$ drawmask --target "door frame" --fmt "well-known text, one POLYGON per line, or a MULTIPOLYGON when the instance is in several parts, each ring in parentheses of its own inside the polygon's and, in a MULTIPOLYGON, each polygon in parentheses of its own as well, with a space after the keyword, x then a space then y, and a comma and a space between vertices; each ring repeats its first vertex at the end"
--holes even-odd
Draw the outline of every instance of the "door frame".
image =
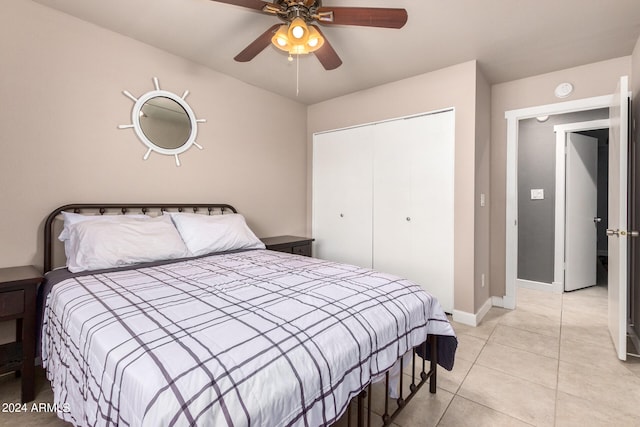
MULTIPOLYGON (((505 308, 514 309, 516 305, 516 292, 518 249, 518 211, 517 207, 518 203, 517 181, 518 173, 518 139, 519 121, 525 119, 548 115, 552 115, 590 110, 610 107, 613 101, 613 95, 605 95, 603 96, 595 97, 506 111, 505 116, 507 123, 506 172, 506 212, 505 229, 506 233, 505 258, 505 294, 500 302, 500 297, 494 297, 494 305, 500 305, 505 308)), ((548 286, 546 290, 552 290, 553 284, 548 286)))
POLYGON ((553 130, 556 134, 556 158, 555 213, 554 265, 554 279, 552 285, 552 292, 560 293, 564 291, 565 278, 564 274, 566 229, 565 225, 566 221, 566 164, 565 160, 566 148, 566 138, 569 133, 601 129, 610 127, 610 119, 601 119, 589 121, 555 125, 553 130))

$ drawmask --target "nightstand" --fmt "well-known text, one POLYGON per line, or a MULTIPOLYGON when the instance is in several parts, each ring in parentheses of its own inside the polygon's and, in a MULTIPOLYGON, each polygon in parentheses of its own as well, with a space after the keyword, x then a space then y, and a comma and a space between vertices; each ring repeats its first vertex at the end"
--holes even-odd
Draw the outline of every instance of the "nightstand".
POLYGON ((0 268, 0 321, 16 320, 16 342, 0 345, 0 374, 16 370, 16 376, 22 376, 21 401, 25 403, 34 400, 34 381, 36 330, 36 292, 38 284, 42 281, 43 277, 39 270, 32 266, 23 266, 19 267, 0 268))
POLYGON ((283 252, 296 254, 310 257, 312 255, 311 242, 315 239, 303 237, 284 235, 286 236, 278 236, 266 238, 261 238, 262 242, 266 245, 266 249, 283 252))

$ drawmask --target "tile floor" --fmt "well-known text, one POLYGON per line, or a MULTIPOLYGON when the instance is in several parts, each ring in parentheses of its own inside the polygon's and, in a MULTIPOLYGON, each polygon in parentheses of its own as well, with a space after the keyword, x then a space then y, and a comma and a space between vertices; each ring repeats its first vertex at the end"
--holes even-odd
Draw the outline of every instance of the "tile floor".
MULTIPOLYGON (((433 426, 445 427, 484 426, 580 426, 640 426, 640 360, 632 358, 625 363, 617 361, 607 328, 606 287, 599 286, 560 295, 518 288, 516 311, 492 308, 479 327, 474 328, 453 323, 460 342, 455 367, 450 373, 440 369, 437 395, 432 395, 425 386, 394 422, 394 427, 433 426)), ((0 412, 0 426, 68 426, 53 414, 44 412, 10 414, 0 412)), ((0 402, 13 402, 19 400, 19 382, 11 375, 0 376, 0 402)), ((40 369, 37 381, 37 402, 52 402, 52 393, 40 369)), ((380 412, 383 389, 379 385, 373 392, 373 411, 380 412)), ((337 424, 347 426, 345 418, 337 424)), ((371 425, 379 425, 377 417, 371 425)))

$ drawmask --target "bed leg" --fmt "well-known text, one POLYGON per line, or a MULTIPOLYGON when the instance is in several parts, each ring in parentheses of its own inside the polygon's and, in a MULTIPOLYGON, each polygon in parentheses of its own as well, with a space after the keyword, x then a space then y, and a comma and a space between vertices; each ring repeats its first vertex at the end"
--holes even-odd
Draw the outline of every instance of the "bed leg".
POLYGON ((403 363, 404 361, 402 356, 400 359, 400 368, 399 389, 399 397, 397 400, 397 404, 400 408, 404 407, 406 402, 405 401, 403 397, 403 380, 404 374, 403 372, 404 368, 403 363))
POLYGON ((417 390, 415 374, 416 362, 416 352, 415 348, 414 348, 412 356, 412 370, 411 374, 412 380, 410 385, 410 389, 411 393, 413 393, 417 390))
POLYGON ((430 355, 430 370, 431 374, 430 379, 430 387, 429 389, 432 394, 436 393, 437 381, 437 363, 438 355, 437 340, 437 336, 433 335, 429 335, 430 355))
POLYGON ((382 417, 383 423, 386 426, 390 420, 389 410, 388 406, 389 400, 388 389, 389 391, 389 372, 385 372, 385 390, 384 394, 385 398, 384 413, 382 417))
POLYGON ((357 426, 360 427, 364 427, 364 399, 367 394, 367 393, 366 389, 359 393, 358 398, 358 415, 357 426))
POLYGON ((372 389, 371 391, 372 384, 370 383, 367 389, 368 391, 368 395, 367 397, 368 401, 367 422, 367 427, 371 427, 372 409, 372 389))

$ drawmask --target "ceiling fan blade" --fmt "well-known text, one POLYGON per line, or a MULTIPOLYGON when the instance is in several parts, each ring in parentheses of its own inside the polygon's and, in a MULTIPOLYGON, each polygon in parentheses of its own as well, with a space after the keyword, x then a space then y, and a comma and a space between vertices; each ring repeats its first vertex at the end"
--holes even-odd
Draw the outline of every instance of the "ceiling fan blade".
POLYGON ((261 11, 265 8, 265 6, 272 4, 261 0, 210 0, 212 1, 229 4, 244 7, 261 11))
POLYGON ((237 55, 236 55, 234 59, 239 62, 246 62, 250 61, 258 54, 271 44, 271 40, 274 34, 280 26, 282 24, 275 24, 267 30, 246 47, 246 48, 237 55))
POLYGON ((407 21, 408 17, 406 9, 390 8, 371 8, 349 7, 320 7, 317 12, 319 16, 317 21, 322 24, 349 25, 378 27, 399 29, 403 27, 407 21))
POLYGON ((310 25, 313 27, 320 33, 324 40, 324 43, 321 48, 314 52, 316 57, 326 70, 332 70, 338 68, 342 64, 342 60, 340 58, 337 53, 330 44, 325 36, 316 25, 310 25))

